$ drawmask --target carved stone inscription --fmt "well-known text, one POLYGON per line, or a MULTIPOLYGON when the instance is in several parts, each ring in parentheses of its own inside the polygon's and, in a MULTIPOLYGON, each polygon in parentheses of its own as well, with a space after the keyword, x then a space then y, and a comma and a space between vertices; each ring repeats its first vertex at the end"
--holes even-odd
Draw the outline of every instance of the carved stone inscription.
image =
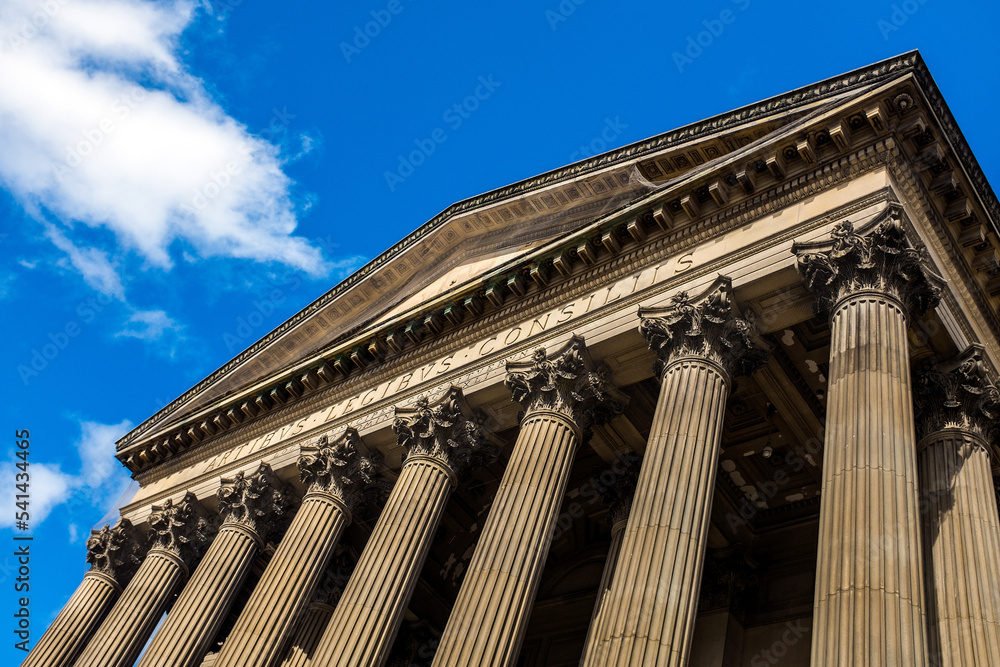
POLYGON ((444 374, 477 361, 482 358, 515 345, 567 322, 577 319, 667 279, 688 271, 696 265, 696 253, 685 252, 654 266, 624 277, 613 284, 571 301, 456 351, 433 362, 387 381, 236 447, 199 465, 198 472, 205 472, 262 451, 304 432, 318 427, 444 374))

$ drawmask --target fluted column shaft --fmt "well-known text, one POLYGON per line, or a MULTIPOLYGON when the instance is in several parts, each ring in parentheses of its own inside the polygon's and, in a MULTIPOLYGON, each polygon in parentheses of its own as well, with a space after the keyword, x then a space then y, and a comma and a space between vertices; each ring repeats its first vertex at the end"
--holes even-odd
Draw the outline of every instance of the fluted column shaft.
POLYGON ((813 666, 855 665, 925 665, 927 659, 914 426, 905 311, 900 301, 888 295, 872 291, 856 293, 838 302, 831 317, 831 352, 812 652, 813 666))
POLYGON ((590 646, 595 640, 595 635, 600 618, 603 616, 602 612, 606 606, 606 600, 611 588, 614 575, 620 555, 628 519, 622 519, 613 525, 611 531, 611 541, 608 552, 591 619, 588 625, 587 637, 583 654, 584 658, 588 653, 590 646))
POLYGON ((320 641, 311 664, 344 667, 379 666, 386 660, 417 582, 455 482, 453 471, 438 459, 428 456, 415 456, 406 460, 371 536, 348 582, 320 641))
POLYGON ((24 661, 21 667, 66 667, 72 665, 120 594, 122 589, 110 575, 92 571, 87 573, 74 593, 24 661))
POLYGON ((115 605, 76 662, 77 667, 131 667, 154 630, 176 590, 188 573, 187 567, 179 556, 170 550, 157 547, 150 551, 115 605))
POLYGON ((926 588, 928 599, 928 638, 932 657, 939 657, 942 667, 980 667, 993 664, 1000 655, 1000 523, 991 475, 988 444, 978 435, 963 429, 952 428, 928 434, 918 445, 921 489, 924 501, 923 530, 926 588))
POLYGON ((311 490, 303 499, 300 507, 219 653, 214 667, 271 667, 280 661, 285 639, 293 632, 295 621, 308 602, 350 518, 350 512, 340 497, 327 491, 311 490))
POLYGON ((198 667, 216 635, 260 550, 261 542, 257 534, 241 523, 227 522, 221 528, 195 572, 182 591, 163 624, 139 662, 137 667, 198 667))
POLYGON ((433 665, 513 665, 516 661, 566 488, 579 439, 578 427, 558 412, 536 411, 525 417, 507 467, 436 654, 433 665))
POLYGON ((693 633, 720 445, 725 403, 728 392, 728 376, 720 365, 702 357, 680 357, 666 366, 648 443, 625 533, 615 576, 584 664, 593 667, 612 665, 687 665, 693 633))
POLYGON ((310 604, 297 626, 287 655, 280 667, 309 667, 313 655, 321 637, 331 618, 334 607, 316 602, 310 604))

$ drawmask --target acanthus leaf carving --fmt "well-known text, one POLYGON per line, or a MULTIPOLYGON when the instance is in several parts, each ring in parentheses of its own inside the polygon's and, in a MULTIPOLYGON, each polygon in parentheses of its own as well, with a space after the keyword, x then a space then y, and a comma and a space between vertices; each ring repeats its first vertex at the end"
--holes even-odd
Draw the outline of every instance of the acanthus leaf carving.
POLYGON ((610 386, 609 378, 610 374, 606 366, 593 364, 583 338, 574 335, 565 346, 548 356, 544 347, 535 350, 529 362, 508 362, 506 384, 514 401, 522 405, 527 413, 544 410, 563 414, 576 424, 586 436, 592 425, 605 423, 621 413, 626 398, 610 386))
POLYGON ((152 505, 152 512, 147 522, 151 530, 151 547, 168 551, 180 557, 190 569, 201 556, 214 535, 216 526, 194 494, 188 492, 177 504, 170 498, 161 506, 152 505))
POLYGON ((488 464, 498 456, 498 448, 488 441, 483 426, 486 417, 470 408, 460 387, 451 386, 440 398, 432 403, 427 397, 420 398, 412 408, 397 408, 392 428, 397 435, 397 443, 408 450, 407 459, 417 456, 426 456, 439 459, 458 476, 471 466, 488 464))
POLYGON ((248 475, 239 470, 232 478, 222 478, 218 493, 219 511, 225 523, 237 523, 245 526, 256 533, 265 543, 290 509, 292 497, 290 490, 282 486, 268 465, 262 462, 257 470, 248 475))
POLYGON ((144 554, 143 541, 129 520, 122 518, 113 528, 106 524, 101 530, 92 530, 91 535, 86 544, 87 551, 86 562, 90 564, 92 572, 105 574, 111 577, 122 587, 126 586, 140 565, 144 554))
POLYGON ((731 378, 750 375, 766 362, 768 354, 754 343, 754 328, 750 321, 737 316, 730 299, 731 279, 720 276, 704 293, 693 297, 682 291, 672 297, 670 303, 665 308, 642 308, 639 313, 641 320, 639 329, 651 349, 659 354, 654 371, 659 375, 673 360, 686 357, 697 357, 710 359, 723 367, 731 378))
POLYGON ((856 229, 850 221, 845 220, 835 225, 829 241, 820 243, 794 244, 792 251, 797 257, 799 270, 809 289, 817 298, 824 309, 831 310, 842 299, 858 292, 874 291, 890 295, 901 302, 910 316, 919 316, 940 302, 941 290, 932 280, 925 247, 920 243, 912 244, 907 237, 902 220, 902 207, 896 203, 890 203, 883 212, 862 231, 856 229))
POLYGON ((949 428, 955 428, 970 431, 984 438, 987 443, 992 443, 996 434, 997 419, 1000 415, 1000 389, 995 385, 994 375, 987 366, 981 346, 972 345, 949 367, 927 364, 915 373, 913 391, 918 437, 922 438, 936 431, 949 428))
POLYGON ((307 486, 307 491, 324 491, 338 496, 352 512, 382 501, 387 494, 387 486, 382 474, 384 469, 382 453, 366 446, 356 428, 348 427, 337 438, 325 433, 312 444, 302 446, 298 463, 300 478, 307 486))

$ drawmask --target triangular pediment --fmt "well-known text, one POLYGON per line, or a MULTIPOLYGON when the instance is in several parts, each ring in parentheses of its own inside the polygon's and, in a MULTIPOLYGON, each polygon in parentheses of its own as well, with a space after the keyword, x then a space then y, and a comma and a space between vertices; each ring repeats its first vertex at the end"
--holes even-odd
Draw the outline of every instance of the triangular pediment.
MULTIPOLYGON (((128 434, 119 444, 120 452, 211 416, 216 411, 319 363, 322 382, 334 381, 336 373, 345 376, 385 354, 419 342, 424 333, 443 327, 454 313, 459 322, 466 312, 477 312, 492 299, 491 288, 517 294, 520 281, 545 283, 544 272, 563 271, 558 264, 560 244, 575 244, 582 230, 599 229, 601 220, 634 207, 655 211, 655 225, 667 230, 678 221, 693 221, 703 208, 724 207, 732 194, 753 193, 755 178, 784 176, 785 161, 809 161, 824 142, 842 143, 851 133, 854 116, 844 117, 844 108, 920 71, 930 80, 917 54, 911 53, 752 105, 455 204, 362 268, 128 434)), ((873 118, 857 112, 866 128, 877 127, 887 109, 875 105, 873 118)), ((644 237, 646 221, 627 231, 644 237)), ((587 251, 574 245, 570 252, 587 251)), ((225 418, 216 427, 225 429, 225 418)))

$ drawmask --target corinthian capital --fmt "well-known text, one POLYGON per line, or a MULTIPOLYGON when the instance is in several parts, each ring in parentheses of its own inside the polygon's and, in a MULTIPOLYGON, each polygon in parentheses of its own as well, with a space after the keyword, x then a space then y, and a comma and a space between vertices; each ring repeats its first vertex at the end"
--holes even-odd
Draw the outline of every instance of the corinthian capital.
POLYGON ((383 457, 379 451, 367 447, 356 429, 348 427, 337 437, 325 433, 312 444, 303 446, 298 463, 301 480, 307 484, 307 491, 327 491, 339 497, 352 512, 378 500, 384 494, 385 488, 382 477, 383 457))
POLYGON ((995 433, 996 421, 1000 414, 1000 393, 988 369, 981 346, 975 345, 969 348, 953 363, 946 366, 926 366, 915 373, 913 390, 918 434, 920 438, 936 431, 948 428, 956 428, 971 431, 991 442, 995 433))
POLYGON ((638 312, 641 320, 639 329, 649 345, 658 355, 656 370, 657 375, 673 360, 685 357, 701 357, 714 361, 723 367, 730 377, 751 374, 767 360, 767 353, 752 343, 753 327, 748 321, 737 316, 730 301, 731 280, 720 276, 706 291, 692 298, 685 291, 676 294, 665 308, 643 308, 638 312))
POLYGON ((522 404, 527 412, 546 410, 557 412, 566 416, 586 434, 592 425, 604 423, 621 413, 624 399, 617 391, 609 386, 607 367, 593 364, 582 337, 573 336, 568 343, 549 356, 544 348, 535 349, 531 360, 526 362, 508 362, 506 366, 508 375, 505 383, 512 395, 514 401, 522 404))
POLYGON ((408 448, 407 458, 418 456, 429 456, 440 460, 458 475, 473 465, 485 464, 495 459, 498 453, 497 448, 488 442, 481 425, 486 419, 471 409, 459 387, 451 386, 439 399, 432 403, 426 398, 420 398, 412 408, 397 408, 393 428, 399 445, 408 448))
POLYGON ((892 203, 877 218, 860 229, 855 229, 851 222, 845 220, 833 227, 830 240, 816 243, 795 244, 792 250, 797 256, 799 270, 804 277, 806 283, 825 309, 830 309, 842 299, 863 291, 875 291, 889 295, 899 300, 911 316, 918 316, 937 305, 941 296, 941 290, 931 282, 931 274, 928 268, 926 250, 922 244, 913 245, 908 241, 902 222, 902 206, 892 203))
POLYGON ((203 554, 204 548, 214 534, 214 525, 207 517, 207 513, 194 494, 188 492, 177 504, 170 498, 161 506, 153 506, 148 522, 152 533, 152 547, 172 552, 183 560, 188 567, 192 567, 197 559, 203 554))
POLYGON ((263 541, 267 541, 272 531, 289 508, 291 503, 290 492, 281 485, 268 465, 262 463, 255 472, 249 474, 239 471, 231 478, 222 478, 218 494, 220 513, 226 523, 242 524, 257 534, 263 541))
POLYGON ((122 518, 112 529, 108 524, 99 530, 93 530, 86 544, 87 550, 86 562, 91 566, 91 572, 100 573, 110 576, 123 588, 127 585, 141 563, 143 551, 141 538, 129 520, 122 518))

